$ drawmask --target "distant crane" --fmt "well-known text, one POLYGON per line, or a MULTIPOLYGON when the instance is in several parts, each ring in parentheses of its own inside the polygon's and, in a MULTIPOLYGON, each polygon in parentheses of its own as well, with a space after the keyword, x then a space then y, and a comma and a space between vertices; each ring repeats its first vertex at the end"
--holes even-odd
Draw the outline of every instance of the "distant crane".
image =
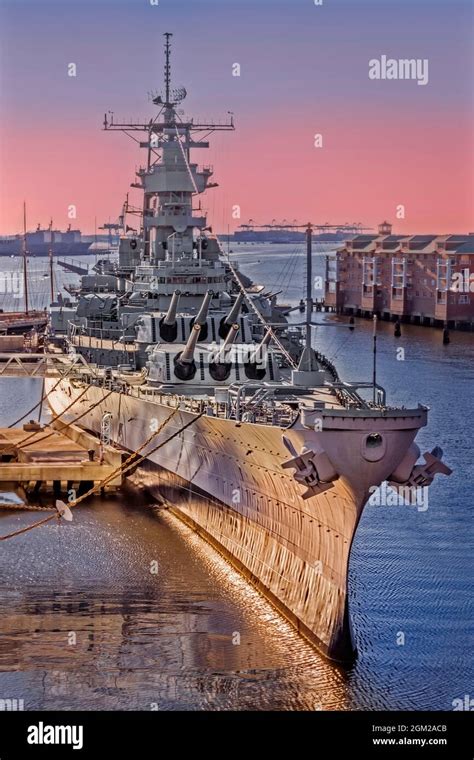
MULTIPOLYGON (((357 222, 340 224, 330 224, 327 222, 323 224, 316 224, 312 223, 311 228, 323 231, 329 231, 331 230, 348 232, 354 234, 359 234, 365 231, 373 230, 373 228, 364 226, 361 222, 357 222)), ((285 218, 281 223, 277 223, 275 219, 270 223, 260 225, 255 223, 253 219, 249 219, 247 223, 240 225, 239 229, 287 229, 294 230, 307 227, 307 225, 300 225, 295 218, 291 224, 285 218)))

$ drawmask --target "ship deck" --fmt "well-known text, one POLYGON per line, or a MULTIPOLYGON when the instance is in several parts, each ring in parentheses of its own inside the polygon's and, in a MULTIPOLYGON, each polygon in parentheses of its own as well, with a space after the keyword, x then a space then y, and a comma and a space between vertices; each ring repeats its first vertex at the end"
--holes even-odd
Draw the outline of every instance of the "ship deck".
MULTIPOLYGON (((313 410, 317 408, 344 411, 345 407, 338 400, 332 389, 328 387, 322 387, 311 390, 278 384, 261 384, 262 393, 268 390, 268 398, 263 398, 256 404, 252 403, 252 396, 247 403, 243 398, 240 404, 241 413, 250 412, 252 417, 251 421, 258 424, 284 426, 293 423, 303 406, 313 410)), ((135 398, 197 414, 204 413, 208 415, 227 419, 229 415, 229 405, 224 399, 220 399, 214 386, 192 386, 156 387, 145 385, 127 387, 127 394, 135 398)), ((235 393, 229 398, 235 405, 237 400, 235 393)), ((217 391, 233 391, 228 387, 221 387, 217 391)))
POLYGON ((130 353, 134 353, 137 351, 137 347, 135 343, 127 343, 110 339, 102 338, 97 338, 85 335, 71 336, 70 341, 74 346, 82 348, 92 348, 96 349, 120 351, 130 353))

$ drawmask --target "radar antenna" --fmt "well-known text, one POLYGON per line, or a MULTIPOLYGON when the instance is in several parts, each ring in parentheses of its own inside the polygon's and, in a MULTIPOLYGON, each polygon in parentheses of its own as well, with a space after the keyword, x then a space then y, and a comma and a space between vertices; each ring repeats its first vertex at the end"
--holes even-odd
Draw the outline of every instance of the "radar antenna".
POLYGON ((170 80, 171 78, 170 61, 171 46, 170 39, 173 36, 172 33, 165 33, 164 36, 166 38, 165 47, 165 65, 164 69, 165 75, 166 106, 170 104, 170 80))

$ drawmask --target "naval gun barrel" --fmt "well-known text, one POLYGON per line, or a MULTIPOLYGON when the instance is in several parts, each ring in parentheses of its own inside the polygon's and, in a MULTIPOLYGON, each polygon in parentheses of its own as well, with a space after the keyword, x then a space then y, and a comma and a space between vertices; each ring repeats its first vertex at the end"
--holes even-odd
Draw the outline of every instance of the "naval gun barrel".
POLYGON ((175 290, 172 296, 168 311, 166 315, 163 320, 163 325, 171 326, 175 324, 176 320, 176 315, 180 296, 181 292, 179 290, 175 290))
POLYGON ((194 324, 183 351, 176 356, 174 360, 174 374, 179 380, 186 381, 193 379, 197 371, 196 364, 194 360, 194 353, 198 340, 199 340, 201 327, 199 324, 194 324))
POLYGON ((201 326, 206 323, 209 306, 212 298, 214 294, 212 290, 210 290, 205 294, 203 302, 195 319, 193 323, 201 326))
POLYGON ((244 299, 244 294, 240 293, 235 301, 233 306, 231 310, 223 322, 227 325, 233 326, 237 319, 244 299))
POLYGON ((249 358, 249 363, 254 363, 260 361, 262 352, 265 346, 266 346, 271 342, 272 336, 272 329, 268 328, 262 340, 258 346, 255 351, 249 358))
POLYGON ((249 357, 248 362, 245 363, 244 370, 247 378, 250 380, 262 381, 266 374, 265 366, 263 363, 263 348, 271 341, 272 335, 272 331, 270 327, 265 334, 262 340, 253 353, 249 357))
POLYGON ((219 326, 219 338, 225 339, 229 333, 233 324, 235 324, 237 321, 244 298, 244 294, 240 293, 236 299, 228 315, 221 318, 219 326))
POLYGON ((178 363, 190 364, 194 362, 194 352, 198 341, 200 336, 200 324, 194 324, 184 349, 179 356, 178 363))
POLYGON ((232 363, 227 361, 227 354, 235 340, 239 331, 239 324, 233 324, 230 329, 224 342, 220 349, 218 350, 213 359, 209 364, 209 372, 213 380, 220 382, 225 382, 230 376, 232 368, 232 363))
POLYGON ((232 324, 229 332, 224 342, 214 356, 213 363, 217 364, 226 361, 226 355, 235 341, 240 328, 238 323, 232 324))
POLYGON ((178 328, 176 317, 177 310, 180 294, 180 290, 175 290, 172 296, 168 310, 165 316, 160 320, 159 327, 160 336, 162 340, 172 343, 177 340, 178 328))
POLYGON ((202 303, 198 313, 191 324, 200 326, 200 335, 199 333, 200 340, 205 341, 208 336, 208 330, 207 317, 210 303, 214 294, 212 290, 209 290, 205 295, 202 303))

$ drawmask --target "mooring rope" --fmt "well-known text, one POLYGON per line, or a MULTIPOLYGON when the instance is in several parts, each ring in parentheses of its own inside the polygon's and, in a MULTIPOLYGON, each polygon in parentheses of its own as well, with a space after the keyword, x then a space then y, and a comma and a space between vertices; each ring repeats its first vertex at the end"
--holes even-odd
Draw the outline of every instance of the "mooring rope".
MULTIPOLYGON (((142 462, 159 449, 164 446, 187 429, 206 413, 202 412, 188 422, 164 441, 158 444, 144 455, 136 457, 140 451, 141 451, 161 432, 171 419, 179 410, 177 407, 160 426, 157 430, 150 435, 147 440, 118 467, 104 479, 99 483, 95 485, 87 492, 68 503, 67 507, 72 508, 76 506, 94 493, 99 491, 119 473, 124 474, 134 467, 138 466, 142 462)), ((55 513, 31 525, 0 537, 0 541, 6 540, 25 533, 31 530, 55 519, 61 519, 64 513, 56 512, 55 513)))
MULTIPOLYGON (((39 437, 34 440, 30 440, 41 431, 35 430, 28 436, 24 440, 20 442, 16 448, 19 450, 23 449, 26 445, 30 445, 32 443, 36 443, 41 442, 52 436, 56 434, 57 430, 47 434, 39 437)), ((83 397, 89 388, 87 387, 80 393, 78 397, 73 400, 64 410, 57 415, 51 420, 50 425, 58 420, 62 416, 83 397)))
POLYGON ((63 379, 65 379, 74 367, 76 367, 75 363, 71 363, 71 364, 65 373, 60 376, 58 380, 54 385, 47 393, 42 395, 39 401, 30 409, 26 412, 19 418, 12 423, 8 425, 8 428, 13 428, 26 417, 30 414, 47 399, 50 394, 56 389, 63 379))

